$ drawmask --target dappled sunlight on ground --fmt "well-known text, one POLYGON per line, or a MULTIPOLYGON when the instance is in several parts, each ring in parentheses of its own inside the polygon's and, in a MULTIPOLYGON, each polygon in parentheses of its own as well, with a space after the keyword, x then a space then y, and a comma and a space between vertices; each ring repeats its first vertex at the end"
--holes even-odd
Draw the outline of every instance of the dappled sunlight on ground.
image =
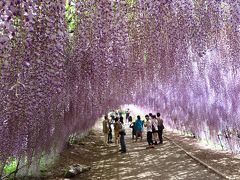
POLYGON ((240 179, 240 156, 233 155, 225 152, 213 151, 215 150, 202 149, 198 145, 198 141, 195 139, 178 135, 170 131, 164 130, 164 142, 162 145, 158 145, 153 149, 146 149, 147 145, 146 138, 146 132, 144 132, 143 142, 136 142, 131 139, 130 127, 126 126, 127 132, 126 140, 127 150, 126 154, 119 153, 119 148, 113 144, 106 146, 103 145, 103 139, 101 122, 100 120, 87 136, 76 144, 73 145, 62 152, 59 159, 49 171, 50 175, 46 179, 54 180, 64 179, 63 177, 67 167, 74 164, 82 164, 90 166, 92 170, 81 174, 72 179, 77 180, 81 179, 86 180, 138 180, 211 180, 224 179, 220 177, 212 171, 190 157, 192 155, 213 168, 232 179, 240 179))
POLYGON ((127 150, 127 154, 122 154, 118 152, 119 148, 113 144, 109 146, 101 146, 101 151, 99 155, 101 156, 101 160, 95 161, 92 166, 92 168, 88 175, 87 179, 95 179, 114 180, 118 179, 129 180, 141 179, 139 180, 153 179, 174 180, 189 179, 194 180, 209 179, 213 180, 221 178, 207 169, 184 153, 181 149, 177 147, 169 141, 164 141, 164 145, 158 145, 153 149, 146 149, 147 144, 145 136, 142 142, 134 142, 130 137, 131 133, 128 129, 126 138, 127 150))
POLYGON ((222 173, 226 176, 231 179, 240 179, 240 162, 239 155, 232 154, 231 152, 227 151, 212 149, 208 147, 204 147, 202 144, 200 145, 198 140, 191 137, 181 136, 183 135, 176 134, 170 131, 164 133, 176 143, 182 147, 188 152, 208 165, 222 173))

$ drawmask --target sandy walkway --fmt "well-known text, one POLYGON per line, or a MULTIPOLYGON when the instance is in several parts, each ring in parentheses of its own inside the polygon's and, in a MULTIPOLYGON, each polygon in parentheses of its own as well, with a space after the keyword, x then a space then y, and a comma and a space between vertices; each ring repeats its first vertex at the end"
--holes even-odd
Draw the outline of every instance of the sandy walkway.
MULTIPOLYGON (((165 180, 173 180, 177 179, 192 180, 204 180, 209 179, 213 180, 218 179, 223 179, 218 176, 188 156, 178 147, 168 141, 164 141, 164 145, 158 145, 153 149, 146 149, 146 135, 142 142, 132 142, 130 128, 127 132, 126 140, 127 146, 127 154, 122 154, 118 152, 118 147, 112 144, 108 148, 102 145, 96 146, 94 156, 95 154, 97 160, 92 163, 92 167, 91 171, 75 179, 89 179, 118 180, 133 180, 140 179, 144 180, 148 179, 165 180)), ((101 131, 99 124, 95 128, 96 135, 102 138, 101 131)))

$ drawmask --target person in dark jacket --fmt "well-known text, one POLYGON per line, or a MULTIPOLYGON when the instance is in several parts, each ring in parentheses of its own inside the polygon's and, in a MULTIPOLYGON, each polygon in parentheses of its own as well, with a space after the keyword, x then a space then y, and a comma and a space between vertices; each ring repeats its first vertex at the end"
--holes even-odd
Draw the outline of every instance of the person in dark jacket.
POLYGON ((112 119, 110 119, 108 124, 109 126, 108 140, 108 143, 113 143, 112 138, 113 138, 112 133, 112 126, 113 122, 112 119))
POLYGON ((162 138, 164 126, 163 124, 163 121, 160 116, 160 113, 157 113, 158 128, 158 132, 159 142, 161 145, 163 142, 163 136, 162 138))

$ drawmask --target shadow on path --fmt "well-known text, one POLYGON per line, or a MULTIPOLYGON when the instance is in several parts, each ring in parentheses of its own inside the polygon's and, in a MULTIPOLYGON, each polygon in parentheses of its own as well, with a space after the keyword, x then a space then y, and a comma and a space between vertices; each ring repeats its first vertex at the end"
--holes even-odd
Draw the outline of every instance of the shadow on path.
MULTIPOLYGON (((95 179, 112 180, 137 180, 135 179, 150 180, 182 180, 180 179, 189 180, 209 180, 221 179, 220 177, 209 170, 185 154, 181 149, 170 142, 165 140, 163 145, 156 145, 154 149, 146 149, 147 144, 145 135, 142 142, 138 142, 132 141, 131 136, 131 132, 128 128, 126 138, 127 152, 126 154, 122 154, 118 152, 119 148, 113 144, 106 146, 101 145, 96 147, 96 153, 93 155, 96 156, 98 160, 94 161, 92 165, 92 169, 87 173, 83 176, 75 179, 87 179, 91 180, 95 179)), ((102 139, 101 132, 101 122, 98 122, 95 127, 96 134, 102 139)))

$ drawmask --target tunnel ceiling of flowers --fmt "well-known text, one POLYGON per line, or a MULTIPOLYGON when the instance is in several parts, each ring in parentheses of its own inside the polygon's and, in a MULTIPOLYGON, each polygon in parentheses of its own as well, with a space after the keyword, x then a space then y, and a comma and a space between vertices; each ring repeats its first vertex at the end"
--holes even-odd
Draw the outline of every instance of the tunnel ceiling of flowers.
POLYGON ((20 157, 25 155, 30 159, 35 153, 48 152, 51 148, 62 146, 63 140, 73 133, 83 131, 92 127, 98 118, 103 114, 124 104, 134 104, 142 108, 151 109, 153 113, 160 111, 168 128, 190 131, 199 137, 205 131, 209 139, 217 140, 219 133, 238 134, 240 128, 240 0, 71 0, 0 0, 0 161, 4 161, 8 157, 20 157))

